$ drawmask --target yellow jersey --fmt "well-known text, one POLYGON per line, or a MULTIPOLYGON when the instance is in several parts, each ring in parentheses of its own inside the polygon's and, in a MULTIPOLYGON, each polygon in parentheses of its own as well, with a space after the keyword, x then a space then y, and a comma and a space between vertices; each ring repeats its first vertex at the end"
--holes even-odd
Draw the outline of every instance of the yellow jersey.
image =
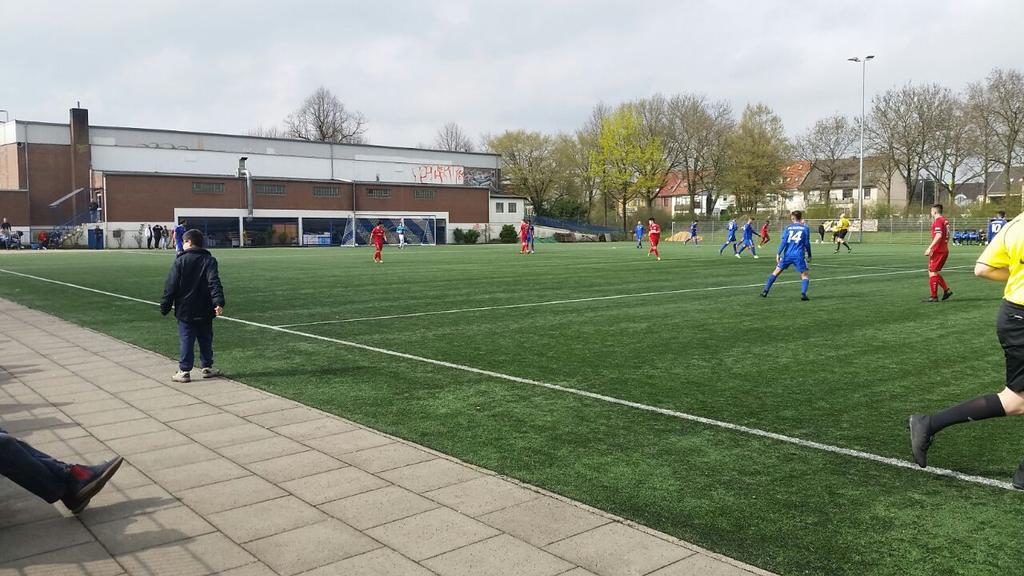
POLYGON ((839 231, 848 230, 850 226, 850 221, 846 218, 841 218, 838 222, 834 227, 834 231, 839 231))
POLYGON ((1024 306, 1024 214, 1021 214, 1004 226, 980 256, 977 262, 996 269, 1009 268, 1009 276, 1004 289, 1004 299, 1015 304, 1024 306))

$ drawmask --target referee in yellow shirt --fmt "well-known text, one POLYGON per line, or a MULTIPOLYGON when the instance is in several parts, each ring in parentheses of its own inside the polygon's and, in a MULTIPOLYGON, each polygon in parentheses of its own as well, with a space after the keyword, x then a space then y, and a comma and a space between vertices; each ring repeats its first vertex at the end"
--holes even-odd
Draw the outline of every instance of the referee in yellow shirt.
POLYGON ((845 213, 843 213, 833 228, 836 245, 834 253, 838 253, 841 246, 845 246, 850 253, 853 250, 846 240, 846 237, 850 227, 850 222, 845 213))
MULTIPOLYGON (((996 333, 1004 352, 1006 369, 1006 387, 999 393, 980 396, 933 414, 913 414, 909 420, 911 446, 915 462, 922 467, 927 466, 927 451, 936 433, 951 425, 990 418, 1024 414, 1024 213, 1006 225, 984 251, 975 266, 975 276, 1005 283, 1004 296, 997 316, 996 333)), ((1013 476, 1013 487, 1024 490, 1024 461, 1013 476)))

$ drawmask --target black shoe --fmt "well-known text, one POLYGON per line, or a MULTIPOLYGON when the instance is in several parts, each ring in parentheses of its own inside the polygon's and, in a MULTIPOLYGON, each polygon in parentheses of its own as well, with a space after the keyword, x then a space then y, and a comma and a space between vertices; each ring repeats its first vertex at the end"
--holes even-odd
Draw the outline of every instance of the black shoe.
POLYGON ((910 432, 911 447, 914 459, 918 466, 925 469, 927 466, 927 452, 933 440, 933 435, 930 434, 930 416, 925 414, 913 414, 908 421, 908 428, 910 432))
POLYGON ((767 290, 763 290, 760 294, 761 297, 765 298, 767 297, 769 293, 767 290))
POLYGON ((922 301, 925 303, 935 303, 940 301, 937 298, 931 297, 922 301))
POLYGON ((943 294, 940 300, 944 301, 950 298, 953 294, 952 290, 947 290, 943 292, 943 294))
POLYGON ((839 249, 837 249, 832 253, 837 254, 839 253, 839 249))
POLYGON ((810 301, 810 298, 805 294, 801 294, 801 301, 810 301))
POLYGON ((106 484, 118 469, 123 462, 123 458, 117 457, 103 464, 94 466, 72 465, 69 470, 72 480, 66 493, 62 500, 63 504, 74 514, 82 512, 88 505, 90 501, 106 484))
POLYGON ((1024 462, 1023 460, 1013 477, 1012 484, 1015 489, 1024 490, 1024 462))

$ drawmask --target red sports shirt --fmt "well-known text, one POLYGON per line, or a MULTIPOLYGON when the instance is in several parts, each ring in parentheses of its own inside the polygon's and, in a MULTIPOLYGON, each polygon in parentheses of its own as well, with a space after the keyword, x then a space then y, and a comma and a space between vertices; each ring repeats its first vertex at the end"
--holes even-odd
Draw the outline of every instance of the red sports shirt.
POLYGON ((769 228, 767 224, 761 228, 761 233, 762 237, 765 237, 769 235, 769 228))
POLYGON ((527 223, 522 223, 520 226, 520 237, 525 240, 528 236, 529 227, 527 223))
POLYGON ((385 231, 382 226, 378 225, 372 229, 371 234, 371 238, 374 244, 383 244, 385 237, 385 231))
POLYGON ((941 234, 941 239, 934 249, 936 251, 940 252, 948 250, 949 231, 948 222, 944 216, 940 215, 934 221, 931 228, 931 236, 933 241, 937 234, 941 234))
POLYGON ((661 228, 659 224, 654 223, 649 225, 649 233, 648 231, 649 236, 660 236, 661 228))

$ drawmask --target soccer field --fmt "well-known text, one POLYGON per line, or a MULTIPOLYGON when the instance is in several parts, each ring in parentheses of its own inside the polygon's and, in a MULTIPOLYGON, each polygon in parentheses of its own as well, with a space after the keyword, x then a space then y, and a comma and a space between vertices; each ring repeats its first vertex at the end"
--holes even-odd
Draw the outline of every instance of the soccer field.
MULTIPOLYGON (((758 294, 775 261, 770 249, 758 260, 718 255, 718 245, 665 245, 661 263, 627 243, 585 245, 541 244, 536 255, 518 256, 518 245, 385 249, 383 266, 372 264, 367 248, 217 250, 230 316, 216 323, 217 365, 232 378, 323 409, 628 518, 713 550, 782 574, 1012 574, 1024 566, 1022 494, 1006 489, 1021 456, 1020 422, 1002 418, 943 431, 930 452, 930 464, 959 474, 942 475, 902 465, 910 459, 905 422, 911 412, 933 410, 1003 386, 1003 363, 993 326, 1002 286, 975 278, 971 272, 980 247, 953 247, 946 277, 956 295, 945 303, 928 304, 923 246, 863 245, 834 256, 829 246, 816 245, 809 302, 800 302, 797 273, 785 272, 767 300, 758 294)), ((0 253, 0 295, 172 357, 177 355, 177 329, 155 308, 173 254, 164 251, 0 253)))

